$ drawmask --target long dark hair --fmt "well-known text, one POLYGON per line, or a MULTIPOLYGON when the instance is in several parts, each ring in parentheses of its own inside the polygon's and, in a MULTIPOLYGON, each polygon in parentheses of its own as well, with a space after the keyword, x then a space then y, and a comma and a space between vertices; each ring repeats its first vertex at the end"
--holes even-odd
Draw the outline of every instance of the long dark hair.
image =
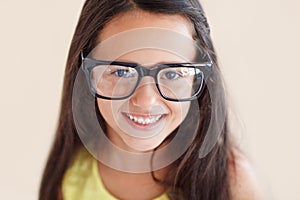
MULTIPOLYGON (((43 175, 39 192, 39 200, 51 200, 62 199, 60 193, 63 176, 76 152, 82 145, 76 130, 73 119, 72 110, 72 92, 75 79, 81 64, 80 53, 83 50, 90 52, 96 44, 97 37, 107 22, 108 22, 118 14, 137 9, 153 13, 172 14, 178 14, 187 18, 194 25, 196 36, 202 47, 208 51, 216 69, 218 67, 217 59, 209 33, 210 31, 207 21, 201 6, 198 0, 155 0, 151 1, 147 0, 86 0, 81 13, 71 44, 66 65, 60 113, 58 124, 54 141, 43 175)), ((218 142, 209 153, 203 158, 199 159, 198 153, 205 136, 205 132, 209 125, 212 113, 211 98, 207 87, 205 87, 201 97, 198 100, 202 117, 199 122, 198 134, 192 144, 184 154, 176 161, 175 166, 169 173, 167 177, 173 177, 171 185, 167 191, 168 194, 171 199, 212 200, 230 200, 228 164, 233 160, 233 145, 229 139, 228 135, 227 117, 221 132, 218 142)), ((226 103, 220 99, 217 105, 226 109, 226 103)), ((216 80, 221 80, 220 73, 214 73, 216 80)), ((224 91, 223 84, 219 84, 215 87, 224 91)), ((158 180, 157 181, 164 184, 164 181, 158 180)))

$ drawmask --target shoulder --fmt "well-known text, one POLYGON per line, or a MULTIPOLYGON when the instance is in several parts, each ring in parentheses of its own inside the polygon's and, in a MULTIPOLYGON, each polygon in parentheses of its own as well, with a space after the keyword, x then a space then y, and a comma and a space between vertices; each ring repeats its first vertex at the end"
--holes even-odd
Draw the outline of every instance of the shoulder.
POLYGON ((235 200, 260 200, 264 199, 262 193, 261 189, 258 182, 255 172, 251 164, 247 158, 242 153, 237 150, 236 150, 234 151, 233 151, 231 159, 229 165, 229 178, 230 190, 232 195, 232 199, 235 200))

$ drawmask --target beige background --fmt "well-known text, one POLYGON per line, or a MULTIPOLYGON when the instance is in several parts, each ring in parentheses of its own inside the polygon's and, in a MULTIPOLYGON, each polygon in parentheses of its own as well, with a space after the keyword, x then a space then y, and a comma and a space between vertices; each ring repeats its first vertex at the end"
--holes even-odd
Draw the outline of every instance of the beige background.
MULTIPOLYGON (((300 106, 299 82, 300 72, 299 60, 300 37, 300 2, 296 0, 202 0, 212 29, 212 34, 231 97, 232 111, 240 123, 236 130, 238 141, 241 146, 249 156, 256 170, 267 199, 284 200, 300 200, 300 148, 299 144, 300 136, 299 120, 300 106)), ((1 98, 0 111, 1 130, 0 151, 1 164, 0 179, 0 199, 36 199, 42 170, 53 138, 58 113, 64 67, 70 42, 83 2, 82 0, 48 1, 34 0, 18 1, 0 0, 0 46, 1 63, 0 84, 1 98)))

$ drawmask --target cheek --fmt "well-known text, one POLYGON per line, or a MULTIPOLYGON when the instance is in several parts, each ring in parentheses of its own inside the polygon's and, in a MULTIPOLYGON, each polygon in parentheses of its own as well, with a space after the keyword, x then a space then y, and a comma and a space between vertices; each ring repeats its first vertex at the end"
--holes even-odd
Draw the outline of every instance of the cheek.
POLYGON ((121 110, 124 110, 124 108, 127 104, 126 105, 126 101, 120 101, 122 100, 117 101, 105 100, 98 98, 97 99, 98 108, 102 116, 107 124, 112 127, 119 127, 118 123, 117 123, 122 117, 120 113, 121 110))
POLYGON ((172 116, 173 114, 174 121, 176 121, 176 123, 181 123, 185 118, 189 110, 190 106, 190 102, 182 102, 180 103, 176 102, 172 102, 174 103, 170 104, 170 109, 172 112, 172 116))
POLYGON ((104 119, 105 119, 105 121, 109 123, 109 124, 114 123, 114 119, 113 115, 112 106, 110 101, 100 100, 102 99, 97 99, 98 107, 99 111, 104 119))

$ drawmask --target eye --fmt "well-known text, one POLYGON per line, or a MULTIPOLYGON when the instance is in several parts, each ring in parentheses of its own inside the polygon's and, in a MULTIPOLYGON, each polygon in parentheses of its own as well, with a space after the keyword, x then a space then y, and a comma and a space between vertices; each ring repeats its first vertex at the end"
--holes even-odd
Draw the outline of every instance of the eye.
POLYGON ((113 71, 110 73, 116 76, 122 78, 134 77, 136 75, 136 71, 133 69, 117 69, 113 71))
POLYGON ((120 77, 128 77, 129 73, 128 70, 123 69, 119 69, 115 71, 114 70, 113 74, 120 77))
POLYGON ((180 74, 175 71, 172 70, 164 72, 164 75, 163 73, 162 78, 169 80, 174 80, 180 77, 180 74))

